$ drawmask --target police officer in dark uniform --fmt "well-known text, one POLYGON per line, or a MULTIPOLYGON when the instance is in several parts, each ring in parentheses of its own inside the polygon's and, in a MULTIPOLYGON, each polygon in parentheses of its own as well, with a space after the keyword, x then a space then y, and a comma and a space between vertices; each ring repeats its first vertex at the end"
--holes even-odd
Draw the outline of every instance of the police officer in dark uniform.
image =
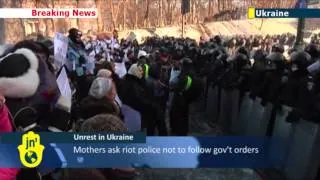
POLYGON ((289 113, 287 120, 291 122, 299 120, 303 116, 308 117, 309 114, 313 113, 309 111, 313 109, 314 94, 313 96, 312 91, 314 85, 312 75, 308 72, 307 68, 311 63, 311 56, 307 53, 303 51, 298 51, 291 54, 291 73, 289 74, 287 82, 285 83, 280 95, 279 100, 280 98, 280 104, 285 104, 294 108, 292 112, 289 113))
POLYGON ((271 53, 266 57, 267 62, 266 69, 266 73, 263 84, 259 87, 258 93, 261 97, 263 99, 262 104, 264 104, 267 102, 273 102, 277 99, 278 95, 283 83, 286 79, 288 72, 286 68, 286 65, 285 58, 282 53, 284 53, 282 49, 284 49, 279 46, 276 47, 274 46, 271 53))

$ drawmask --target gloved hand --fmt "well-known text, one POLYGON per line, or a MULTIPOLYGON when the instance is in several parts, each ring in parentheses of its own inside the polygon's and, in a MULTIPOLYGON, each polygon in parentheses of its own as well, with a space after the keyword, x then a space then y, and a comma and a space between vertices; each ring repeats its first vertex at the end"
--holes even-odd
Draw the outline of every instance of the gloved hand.
POLYGON ((22 108, 15 114, 13 118, 13 122, 15 126, 17 129, 18 130, 26 132, 31 130, 37 127, 37 111, 32 107, 27 106, 22 108))

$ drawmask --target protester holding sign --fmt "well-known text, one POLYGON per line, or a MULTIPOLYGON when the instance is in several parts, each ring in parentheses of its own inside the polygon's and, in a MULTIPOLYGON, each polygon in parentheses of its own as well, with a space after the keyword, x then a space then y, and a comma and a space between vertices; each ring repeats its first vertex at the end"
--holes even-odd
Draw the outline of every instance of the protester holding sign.
POLYGON ((77 91, 76 96, 79 101, 85 97, 87 96, 88 90, 89 85, 87 80, 89 75, 93 74, 95 66, 94 67, 94 62, 91 61, 86 53, 85 48, 85 46, 81 39, 82 35, 81 31, 77 29, 73 28, 69 30, 69 43, 68 48, 66 65, 67 69, 69 72, 69 76, 71 76, 72 83, 76 84, 77 88, 76 87, 77 91))

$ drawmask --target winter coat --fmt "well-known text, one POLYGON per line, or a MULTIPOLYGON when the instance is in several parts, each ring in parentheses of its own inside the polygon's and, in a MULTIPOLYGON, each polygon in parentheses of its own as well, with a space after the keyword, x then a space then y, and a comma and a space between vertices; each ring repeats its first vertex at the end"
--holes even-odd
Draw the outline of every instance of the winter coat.
POLYGON ((89 71, 93 71, 94 67, 94 64, 92 68, 91 65, 89 61, 89 59, 85 51, 85 49, 83 45, 75 44, 70 38, 69 40, 69 44, 67 53, 67 57, 66 66, 69 72, 76 72, 77 76, 82 76, 88 74, 90 74, 89 71))
POLYGON ((11 180, 15 179, 15 178, 19 172, 19 169, 9 168, 0 168, 0 179, 3 180, 11 180))
POLYGON ((299 70, 298 71, 291 73, 288 77, 288 79, 285 83, 279 97, 280 101, 281 104, 285 104, 294 107, 301 106, 302 104, 306 105, 306 104, 305 100, 309 101, 310 99, 310 94, 311 90, 312 89, 308 90, 308 74, 307 70, 299 70))
POLYGON ((153 104, 151 100, 152 96, 148 90, 145 84, 145 81, 136 77, 132 75, 127 74, 123 80, 120 95, 123 104, 125 104, 129 106, 142 114, 147 113, 150 108, 153 104))
POLYGON ((275 102, 277 101, 280 91, 283 87, 283 84, 286 77, 286 73, 284 71, 280 70, 274 70, 276 71, 271 71, 267 72, 265 76, 264 81, 257 91, 257 94, 261 95, 261 98, 264 100, 263 103, 270 102, 274 103, 275 102))
MULTIPOLYGON (((169 64, 168 64, 155 63, 150 65, 149 76, 156 81, 159 81, 166 85, 169 85, 169 81, 171 72, 171 68, 169 64)), ((165 97, 165 100, 168 95, 168 89, 164 87, 162 88, 157 87, 153 89, 153 94, 158 97, 165 97)))
POLYGON ((11 121, 9 117, 9 112, 5 104, 1 109, 0 107, 0 132, 12 132, 13 128, 12 127, 11 121))

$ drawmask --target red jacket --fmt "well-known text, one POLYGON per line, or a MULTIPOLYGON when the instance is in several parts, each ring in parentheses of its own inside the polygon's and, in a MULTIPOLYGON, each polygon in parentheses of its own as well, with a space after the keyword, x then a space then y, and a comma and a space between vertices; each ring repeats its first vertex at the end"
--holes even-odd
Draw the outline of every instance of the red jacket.
POLYGON ((13 130, 11 123, 11 121, 9 117, 9 112, 6 106, 5 105, 1 108, 0 109, 0 132, 12 132, 13 130))
MULTIPOLYGON (((1 108, 0 109, 0 132, 12 132, 13 130, 11 123, 11 121, 9 117, 9 112, 6 106, 5 105, 1 108)), ((9 168, 0 168, 0 179, 3 180, 11 180, 15 179, 15 178, 19 171, 19 169, 9 168)))

